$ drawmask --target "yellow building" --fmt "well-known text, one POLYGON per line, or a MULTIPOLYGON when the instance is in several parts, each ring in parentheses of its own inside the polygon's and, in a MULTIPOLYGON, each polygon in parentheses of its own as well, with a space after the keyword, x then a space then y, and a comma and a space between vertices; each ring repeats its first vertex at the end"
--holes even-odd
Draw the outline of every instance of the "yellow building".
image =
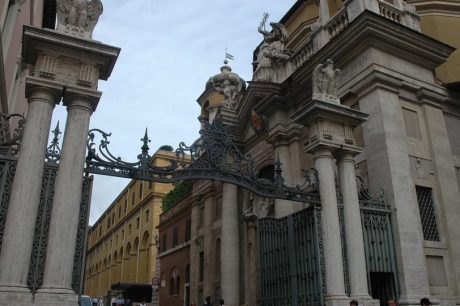
MULTIPOLYGON (((165 194, 172 189, 172 184, 166 184, 132 180, 119 195, 90 229, 88 233, 84 294, 96 297, 102 297, 107 296, 113 284, 122 283, 151 284, 156 271, 155 262, 157 252, 156 241, 158 234, 159 215, 162 211, 162 200, 165 194)), ((159 150, 154 154, 154 166, 167 166, 169 160, 175 157, 174 152, 159 150)))

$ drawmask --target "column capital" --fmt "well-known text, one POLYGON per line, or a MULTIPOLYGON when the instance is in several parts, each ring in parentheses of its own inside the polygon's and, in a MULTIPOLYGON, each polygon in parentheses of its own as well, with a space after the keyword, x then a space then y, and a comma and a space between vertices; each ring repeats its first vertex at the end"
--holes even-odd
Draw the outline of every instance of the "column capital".
POLYGON ((102 94, 103 93, 99 91, 89 90, 85 88, 73 87, 67 86, 65 90, 63 98, 63 105, 69 107, 80 107, 88 109, 91 113, 95 111, 102 94))
POLYGON ((325 147, 316 147, 315 150, 311 152, 313 155, 314 160, 316 160, 322 158, 333 158, 332 149, 333 148, 325 147))
POLYGON ((34 98, 38 98, 49 102, 53 104, 58 104, 62 98, 63 92, 63 86, 59 83, 48 80, 40 79, 32 77, 27 77, 26 80, 25 95, 29 102, 33 102, 34 98))
POLYGON ((341 150, 336 152, 335 151, 334 157, 340 162, 347 162, 347 161, 355 163, 354 156, 360 153, 356 151, 341 150))

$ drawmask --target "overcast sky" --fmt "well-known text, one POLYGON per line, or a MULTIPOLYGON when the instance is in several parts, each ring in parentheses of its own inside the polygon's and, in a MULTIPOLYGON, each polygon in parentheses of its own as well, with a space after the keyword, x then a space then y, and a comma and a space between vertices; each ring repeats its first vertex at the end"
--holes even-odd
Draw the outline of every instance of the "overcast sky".
MULTIPOLYGON (((105 0, 103 13, 94 31, 93 38, 106 44, 121 47, 121 52, 111 76, 107 82, 100 81, 99 88, 103 94, 96 112, 92 116, 90 128, 99 128, 107 132, 112 132, 110 145, 112 153, 128 161, 136 161, 136 156, 140 153, 141 139, 147 127, 151 141, 149 150, 152 154, 162 145, 168 144, 176 148, 180 141, 190 144, 198 137, 199 123, 197 119, 200 109, 196 100, 203 91, 209 77, 218 73, 223 63, 226 46, 235 59, 228 64, 245 80, 252 80, 252 52, 263 38, 256 30, 265 11, 270 14, 269 21, 278 21, 296 1, 292 0, 195 0, 191 1, 177 0, 160 1, 156 0, 105 0)), ((122 190, 130 180, 96 175, 94 181, 90 217, 90 225, 94 223, 122 190)), ((56 108, 53 118, 52 129, 58 121, 63 129, 65 125, 66 110, 62 106, 56 108)))

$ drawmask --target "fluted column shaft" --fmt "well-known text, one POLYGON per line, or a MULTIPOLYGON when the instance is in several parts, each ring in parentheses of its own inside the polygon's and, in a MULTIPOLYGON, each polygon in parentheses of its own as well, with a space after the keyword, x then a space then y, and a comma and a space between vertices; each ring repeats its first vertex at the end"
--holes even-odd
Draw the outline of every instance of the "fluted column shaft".
POLYGON ((238 223, 239 217, 238 215, 237 186, 231 184, 223 183, 222 210, 221 244, 221 282, 222 298, 224 299, 227 306, 239 306, 239 285, 240 281, 239 274, 239 232, 238 223))
MULTIPOLYGON (((34 234, 35 224, 39 205, 47 141, 50 128, 52 113, 55 105, 60 99, 60 90, 27 84, 29 107, 15 174, 12 187, 0 257, 0 293, 3 287, 10 291, 30 291, 26 288, 34 234)), ((0 301, 1 305, 9 301, 0 301)))
POLYGON ((365 256, 363 234, 359 204, 353 155, 350 153, 344 153, 338 156, 338 162, 339 176, 344 209, 344 217, 345 233, 347 245, 347 253, 350 287, 350 293, 351 297, 361 298, 365 297, 369 299, 365 256))
POLYGON ((85 158, 86 143, 89 126, 90 117, 92 113, 91 102, 88 97, 79 94, 63 98, 68 112, 61 157, 55 185, 55 193, 53 201, 50 223, 45 268, 42 289, 37 293, 39 302, 47 302, 46 293, 53 293, 52 298, 56 300, 56 293, 71 295, 61 300, 62 305, 76 305, 72 303, 76 296, 71 289, 73 266, 77 232, 79 221, 79 214, 81 198, 82 182, 85 158), (43 292, 45 296, 40 295, 43 292))
POLYGON ((333 162, 333 157, 330 149, 325 148, 314 151, 314 156, 315 166, 318 172, 319 184, 321 198, 322 212, 321 217, 323 242, 326 273, 326 299, 346 298, 345 291, 343 268, 341 240, 336 189, 335 184, 333 162))

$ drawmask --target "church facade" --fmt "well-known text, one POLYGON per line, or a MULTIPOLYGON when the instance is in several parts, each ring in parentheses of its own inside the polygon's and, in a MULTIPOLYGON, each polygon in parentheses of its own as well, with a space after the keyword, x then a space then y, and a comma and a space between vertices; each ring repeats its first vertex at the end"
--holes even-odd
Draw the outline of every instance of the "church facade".
MULTIPOLYGON (((454 305, 459 303, 460 275, 459 206, 460 150, 457 139, 460 123, 458 54, 459 40, 441 27, 459 28, 460 6, 454 1, 376 1, 372 0, 322 1, 297 1, 281 20, 268 28, 266 15, 258 28, 264 39, 254 52, 254 72, 252 81, 247 84, 226 64, 221 68, 221 73, 211 77, 198 101, 201 107, 201 119, 211 124, 217 120, 227 126, 242 152, 250 155, 261 179, 272 180, 281 166, 285 185, 320 194, 320 200, 309 203, 267 199, 225 182, 196 181, 187 200, 191 206, 190 280, 187 284, 191 304, 201 305, 209 295, 215 304, 223 297, 226 305, 346 305, 353 298, 364 304, 383 304, 392 299, 403 305, 418 305, 422 297, 429 297, 433 304, 454 305)), ((164 271, 160 261, 160 272, 169 275, 171 271, 164 271)))

